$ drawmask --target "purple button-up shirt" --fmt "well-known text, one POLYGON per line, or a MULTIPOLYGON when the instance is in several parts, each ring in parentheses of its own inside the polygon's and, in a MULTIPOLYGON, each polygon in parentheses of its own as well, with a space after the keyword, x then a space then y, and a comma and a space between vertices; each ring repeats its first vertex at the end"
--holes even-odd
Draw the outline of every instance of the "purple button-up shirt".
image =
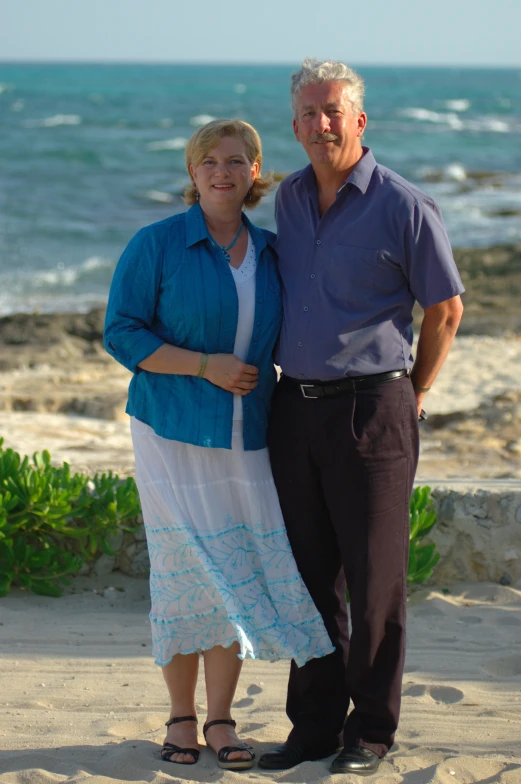
POLYGON ((328 380, 341 377, 371 374, 412 367, 412 309, 416 299, 424 309, 464 292, 438 206, 426 194, 392 171, 378 164, 367 147, 364 154, 338 193, 332 206, 320 217, 315 176, 311 165, 289 176, 281 183, 276 200, 277 241, 276 245, 283 288, 283 323, 276 360, 286 375, 296 378, 328 380))

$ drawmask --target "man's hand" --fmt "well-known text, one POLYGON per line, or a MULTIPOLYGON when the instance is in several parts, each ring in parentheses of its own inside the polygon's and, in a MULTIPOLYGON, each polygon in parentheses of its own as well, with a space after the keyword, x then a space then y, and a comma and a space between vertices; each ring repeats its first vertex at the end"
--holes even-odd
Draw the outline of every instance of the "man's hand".
POLYGON ((258 384, 258 369, 254 366, 245 364, 233 354, 209 354, 207 365, 203 377, 212 383, 227 391, 244 396, 253 390, 258 384))
POLYGON ((463 304, 459 295, 431 307, 425 309, 418 342, 415 362, 411 374, 411 379, 415 392, 419 417, 428 390, 432 385, 446 358, 458 328, 463 312, 463 304))

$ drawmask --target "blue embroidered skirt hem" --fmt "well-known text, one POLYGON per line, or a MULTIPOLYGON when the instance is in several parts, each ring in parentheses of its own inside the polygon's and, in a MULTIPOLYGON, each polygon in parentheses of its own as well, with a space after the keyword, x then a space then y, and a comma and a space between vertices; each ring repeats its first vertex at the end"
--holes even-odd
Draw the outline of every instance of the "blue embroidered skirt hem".
POLYGON ((218 645, 228 647, 237 641, 240 647, 239 656, 271 660, 292 659, 300 666, 310 659, 327 655, 334 650, 321 618, 299 574, 286 533, 266 449, 244 452, 241 420, 234 423, 232 450, 204 448, 162 438, 147 425, 132 418, 131 426, 136 462, 136 479, 140 495, 151 565, 150 581, 153 651, 157 665, 166 666, 177 653, 186 654, 208 650, 218 645))

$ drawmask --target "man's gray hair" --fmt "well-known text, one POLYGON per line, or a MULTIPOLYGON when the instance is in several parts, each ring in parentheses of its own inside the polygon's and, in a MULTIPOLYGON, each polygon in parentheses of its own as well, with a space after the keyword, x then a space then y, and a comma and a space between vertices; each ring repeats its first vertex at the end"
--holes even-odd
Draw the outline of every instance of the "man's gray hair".
POLYGON ((291 75, 291 93, 293 110, 296 116, 297 100, 298 94, 302 88, 308 85, 336 81, 345 82, 349 98, 352 104, 354 112, 358 114, 363 111, 363 105, 365 89, 362 77, 355 71, 339 61, 321 61, 315 58, 306 58, 299 70, 291 75))

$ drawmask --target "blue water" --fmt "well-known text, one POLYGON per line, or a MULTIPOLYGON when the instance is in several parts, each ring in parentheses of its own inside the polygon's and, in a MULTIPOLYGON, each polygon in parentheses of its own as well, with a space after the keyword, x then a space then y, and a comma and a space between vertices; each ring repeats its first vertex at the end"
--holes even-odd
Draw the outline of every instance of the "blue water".
MULTIPOLYGON (((263 139, 265 167, 288 173, 308 162, 292 134, 289 101, 289 66, 0 65, 0 314, 23 310, 82 310, 105 301, 115 262, 129 238, 139 227, 185 209, 180 195, 187 180, 184 164, 184 145, 197 126, 211 117, 237 116, 255 124, 263 139)), ((434 69, 365 67, 360 69, 367 82, 366 109, 370 120, 365 138, 379 161, 420 185, 440 202, 453 246, 480 246, 521 241, 521 216, 496 213, 521 210, 521 70, 434 69)), ((255 222, 273 229, 273 194, 254 213, 255 222)))

